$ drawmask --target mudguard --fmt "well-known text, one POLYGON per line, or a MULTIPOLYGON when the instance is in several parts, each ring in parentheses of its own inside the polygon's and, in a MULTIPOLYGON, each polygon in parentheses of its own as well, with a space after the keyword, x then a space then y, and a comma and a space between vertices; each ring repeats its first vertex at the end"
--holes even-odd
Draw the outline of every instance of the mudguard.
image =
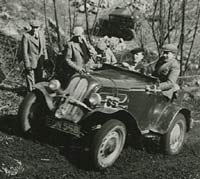
POLYGON ((115 113, 119 111, 123 111, 122 110, 121 108, 108 108, 102 107, 100 108, 96 108, 96 109, 92 111, 92 113, 97 112, 99 112, 107 114, 111 114, 115 113))
POLYGON ((184 115, 186 120, 187 127, 187 131, 192 127, 191 125, 192 121, 191 116, 191 112, 187 109, 176 105, 178 104, 173 104, 173 103, 166 108, 165 109, 157 120, 152 124, 151 123, 150 131, 161 134, 163 134, 167 133, 167 132, 170 127, 170 126, 174 120, 177 114, 180 113, 184 115))
MULTIPOLYGON (((97 120, 97 118, 101 115, 99 115, 100 113, 104 115, 108 115, 108 116, 110 115, 116 118, 118 118, 122 120, 123 121, 127 122, 129 121, 131 123, 135 123, 138 129, 139 129, 139 127, 136 120, 135 119, 133 115, 126 110, 121 108, 108 108, 100 107, 102 108, 97 108, 91 111, 85 116, 84 117, 80 122, 81 123, 82 123, 89 118, 94 115, 95 116, 95 120, 97 120)), ((105 119, 107 118, 103 119, 101 120, 107 120, 105 119)))
POLYGON ((49 92, 48 83, 49 82, 41 82, 36 84, 35 85, 35 89, 40 91, 43 95, 45 99, 47 105, 50 110, 53 110, 54 107, 53 102, 53 97, 51 95, 53 94, 49 92))

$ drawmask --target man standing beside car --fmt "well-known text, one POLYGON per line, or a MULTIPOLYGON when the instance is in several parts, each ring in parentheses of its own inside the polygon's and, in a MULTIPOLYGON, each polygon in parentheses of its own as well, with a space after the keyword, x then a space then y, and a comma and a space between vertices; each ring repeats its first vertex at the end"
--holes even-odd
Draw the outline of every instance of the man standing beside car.
POLYGON ((76 26, 73 31, 73 36, 70 41, 69 41, 65 47, 64 54, 64 58, 67 63, 68 68, 67 71, 67 76, 69 77, 73 75, 73 74, 77 72, 82 74, 83 73, 87 72, 90 68, 92 68, 93 63, 92 56, 95 52, 96 53, 94 49, 85 38, 83 34, 84 32, 83 28, 80 26, 76 26))
POLYGON ((180 72, 180 65, 176 58, 177 51, 178 51, 177 47, 173 44, 165 44, 167 45, 163 45, 162 49, 163 51, 163 55, 158 61, 155 66, 155 70, 152 75, 159 78, 160 82, 158 88, 158 89, 162 90, 162 92, 168 99, 172 99, 174 92, 176 92, 179 88, 177 82, 180 72))
POLYGON ((34 20, 30 22, 31 30, 24 34, 23 33, 22 42, 22 55, 25 66, 25 68, 26 78, 28 91, 32 91, 34 88, 35 83, 39 82, 42 80, 43 72, 43 61, 48 59, 44 35, 42 31, 40 31, 40 23, 38 20, 34 20))

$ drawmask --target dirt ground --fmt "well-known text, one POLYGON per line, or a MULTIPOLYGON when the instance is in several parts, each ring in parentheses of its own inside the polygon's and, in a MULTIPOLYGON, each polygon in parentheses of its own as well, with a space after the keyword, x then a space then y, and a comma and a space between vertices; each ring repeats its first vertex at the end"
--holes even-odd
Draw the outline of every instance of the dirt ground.
MULTIPOLYGON (((164 156, 159 150, 156 141, 146 140, 144 142, 144 146, 137 149, 131 146, 126 146, 119 158, 113 166, 103 171, 98 171, 92 170, 87 159, 87 152, 84 152, 78 142, 72 140, 69 136, 53 131, 48 131, 45 137, 38 139, 37 138, 29 139, 22 137, 18 128, 17 115, 18 106, 23 98, 24 93, 23 89, 0 89, 1 99, 1 106, 9 105, 10 107, 1 110, 0 115, 0 178, 27 179, 99 179, 108 179, 112 178, 119 179, 187 179, 200 179, 200 125, 197 123, 192 130, 188 133, 186 142, 182 152, 176 156, 164 156)), ((198 120, 198 110, 195 116, 195 120, 198 120)))

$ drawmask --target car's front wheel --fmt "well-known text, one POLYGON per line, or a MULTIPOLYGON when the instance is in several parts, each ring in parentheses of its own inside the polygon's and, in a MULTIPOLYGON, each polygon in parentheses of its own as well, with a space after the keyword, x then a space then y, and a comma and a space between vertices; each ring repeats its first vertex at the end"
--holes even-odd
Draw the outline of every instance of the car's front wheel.
POLYGON ((167 133, 161 137, 161 146, 164 153, 171 155, 175 155, 179 153, 183 146, 186 133, 186 121, 184 116, 180 113, 175 117, 175 118, 170 127, 167 133))
POLYGON ((45 122, 43 117, 44 117, 46 106, 45 107, 43 97, 41 100, 40 97, 42 95, 37 95, 36 92, 30 92, 24 99, 21 104, 19 110, 19 120, 22 131, 25 133, 29 130, 31 129, 31 131, 36 132, 40 132, 44 128, 45 122))
POLYGON ((92 147, 92 157, 93 163, 95 168, 99 169, 103 169, 108 167, 112 165, 116 160, 119 156, 122 150, 125 143, 126 137, 126 127, 121 121, 113 119, 108 121, 104 124, 103 125, 101 129, 99 129, 94 137, 92 147))

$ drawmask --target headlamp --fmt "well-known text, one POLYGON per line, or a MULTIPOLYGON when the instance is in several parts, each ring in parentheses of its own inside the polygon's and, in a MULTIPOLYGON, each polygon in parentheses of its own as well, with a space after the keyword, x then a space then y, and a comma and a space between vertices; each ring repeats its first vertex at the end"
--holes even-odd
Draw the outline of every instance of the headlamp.
POLYGON ((60 89, 61 85, 61 83, 57 80, 52 80, 49 82, 49 86, 48 84, 49 88, 53 91, 57 91, 56 90, 60 89))
POLYGON ((96 105, 101 103, 102 98, 101 98, 100 94, 96 93, 92 93, 89 99, 89 103, 93 106, 97 106, 96 105))

